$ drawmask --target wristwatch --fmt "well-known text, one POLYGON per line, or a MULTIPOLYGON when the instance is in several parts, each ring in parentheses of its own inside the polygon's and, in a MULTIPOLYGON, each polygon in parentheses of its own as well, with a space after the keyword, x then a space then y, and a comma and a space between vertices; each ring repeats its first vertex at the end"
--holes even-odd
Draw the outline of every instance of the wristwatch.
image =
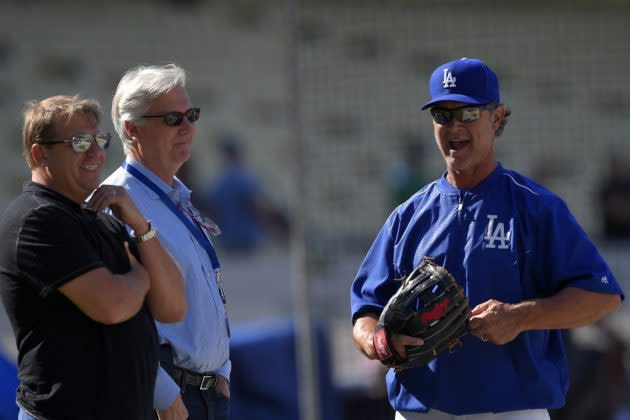
POLYGON ((135 237, 134 237, 136 244, 149 240, 156 237, 157 235, 157 230, 152 226, 151 221, 147 221, 147 222, 149 226, 149 230, 145 233, 139 236, 135 237))

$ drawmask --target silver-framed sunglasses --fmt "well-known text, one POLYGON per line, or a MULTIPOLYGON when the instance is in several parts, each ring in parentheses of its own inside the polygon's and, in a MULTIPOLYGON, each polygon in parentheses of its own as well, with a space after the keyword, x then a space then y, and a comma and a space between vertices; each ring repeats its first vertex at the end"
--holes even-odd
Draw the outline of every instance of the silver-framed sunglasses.
POLYGON ((480 117, 482 110, 486 109, 491 110, 497 108, 497 104, 490 103, 485 105, 469 106, 453 109, 447 109, 436 106, 431 108, 430 112, 434 121, 438 124, 443 125, 448 124, 453 119, 463 123, 469 123, 478 120, 480 117))
POLYGON ((109 147, 112 137, 110 133, 100 133, 98 134, 84 134, 71 137, 73 138, 62 140, 48 140, 35 142, 39 144, 60 144, 67 143, 71 144, 73 150, 78 153, 83 153, 89 150, 94 141, 100 149, 105 150, 109 147))

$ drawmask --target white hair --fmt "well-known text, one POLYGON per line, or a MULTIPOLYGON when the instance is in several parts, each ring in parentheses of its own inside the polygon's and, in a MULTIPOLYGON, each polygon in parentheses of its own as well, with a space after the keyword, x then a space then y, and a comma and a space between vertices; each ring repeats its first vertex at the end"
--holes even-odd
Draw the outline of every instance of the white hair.
POLYGON ((175 64, 168 64, 163 66, 143 65, 128 70, 121 78, 112 101, 111 113, 113 125, 121 140, 125 153, 128 153, 129 144, 133 143, 132 139, 128 137, 124 125, 125 121, 137 122, 141 119, 153 100, 179 86, 185 87, 187 79, 187 72, 175 64))

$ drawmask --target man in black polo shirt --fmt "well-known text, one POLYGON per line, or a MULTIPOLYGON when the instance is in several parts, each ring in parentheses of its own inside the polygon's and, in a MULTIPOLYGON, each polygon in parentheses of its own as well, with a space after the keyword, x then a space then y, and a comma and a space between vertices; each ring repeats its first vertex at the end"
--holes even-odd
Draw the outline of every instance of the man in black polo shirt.
POLYGON ((29 103, 25 112, 23 135, 24 153, 32 172, 32 181, 26 183, 22 194, 7 208, 0 223, 0 294, 15 334, 18 350, 18 373, 20 384, 16 395, 21 419, 152 419, 152 399, 158 360, 158 340, 153 319, 173 323, 182 319, 187 309, 181 273, 169 255, 160 244, 155 231, 145 219, 122 187, 104 185, 97 188, 111 135, 99 131, 100 107, 96 101, 66 96, 56 96, 42 101, 29 103), (107 207, 135 233, 130 238, 124 225, 100 211, 107 207))

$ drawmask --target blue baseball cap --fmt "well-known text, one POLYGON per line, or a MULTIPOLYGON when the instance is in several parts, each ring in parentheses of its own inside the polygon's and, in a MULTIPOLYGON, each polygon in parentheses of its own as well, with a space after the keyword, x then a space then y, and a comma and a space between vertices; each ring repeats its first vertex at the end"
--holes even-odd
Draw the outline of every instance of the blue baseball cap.
POLYGON ((429 83, 431 100, 420 108, 424 110, 442 101, 452 101, 475 105, 500 102, 499 87, 497 76, 483 61, 477 59, 463 58, 439 66, 432 74, 429 83))

